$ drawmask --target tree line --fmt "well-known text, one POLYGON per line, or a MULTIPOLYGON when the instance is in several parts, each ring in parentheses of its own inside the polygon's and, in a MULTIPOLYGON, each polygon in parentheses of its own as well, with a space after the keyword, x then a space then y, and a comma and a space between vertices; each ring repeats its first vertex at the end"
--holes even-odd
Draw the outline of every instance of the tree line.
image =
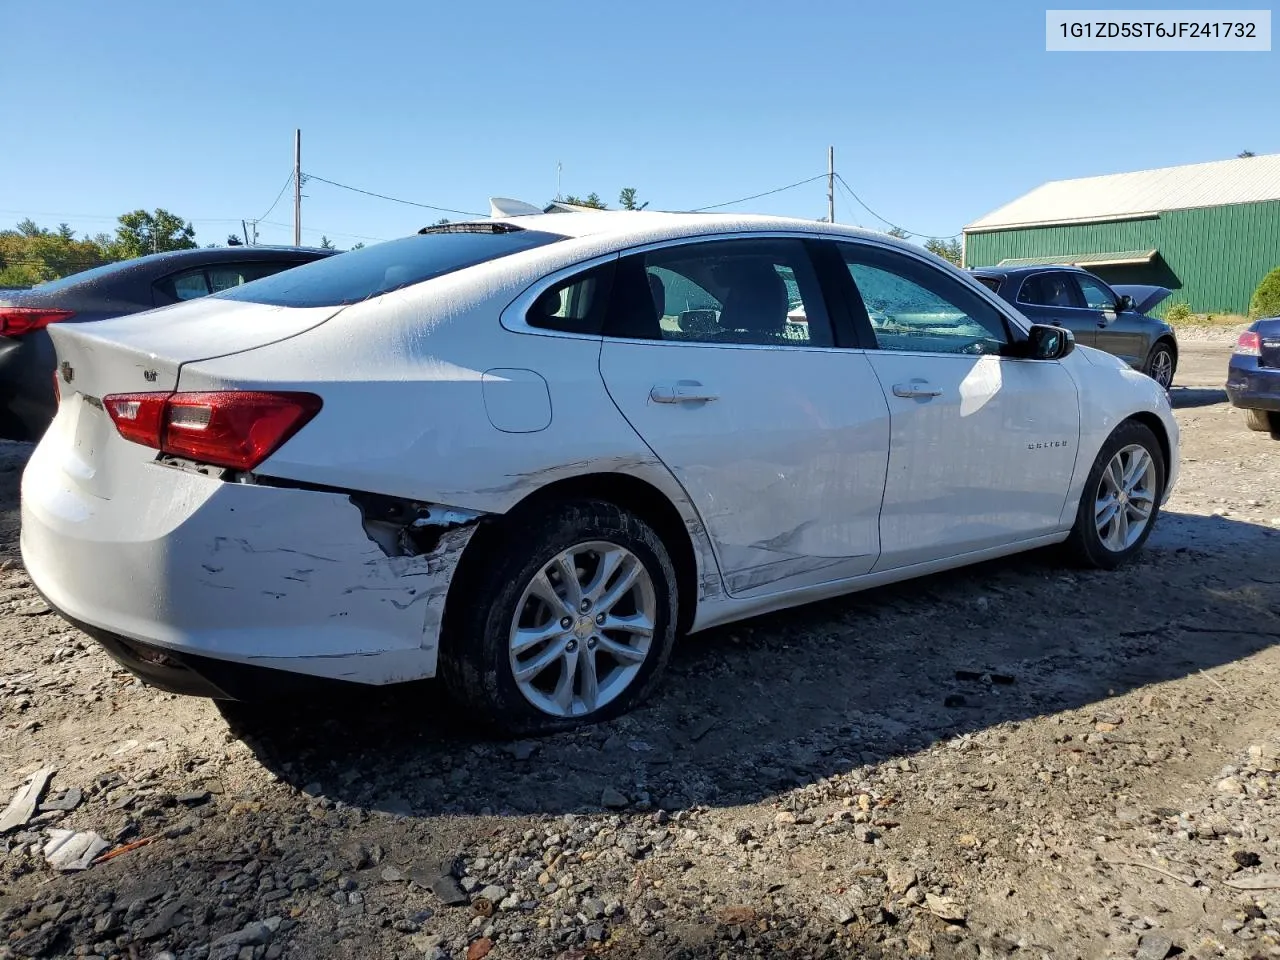
POLYGON ((160 207, 152 211, 140 209, 120 215, 114 234, 101 233, 79 237, 67 223, 60 223, 56 229, 44 228, 28 217, 17 223, 14 228, 0 231, 0 287, 29 287, 101 265, 154 253, 197 247, 192 223, 160 207))

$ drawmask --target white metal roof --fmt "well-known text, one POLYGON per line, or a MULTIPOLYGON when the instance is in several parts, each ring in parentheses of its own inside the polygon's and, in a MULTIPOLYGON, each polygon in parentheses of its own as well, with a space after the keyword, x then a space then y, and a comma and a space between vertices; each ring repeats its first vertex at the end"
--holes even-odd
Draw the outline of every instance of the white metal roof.
POLYGON ((965 232, 1022 226, 1125 219, 1171 210, 1273 200, 1280 200, 1280 153, 1093 177, 1048 182, 966 226, 965 232))

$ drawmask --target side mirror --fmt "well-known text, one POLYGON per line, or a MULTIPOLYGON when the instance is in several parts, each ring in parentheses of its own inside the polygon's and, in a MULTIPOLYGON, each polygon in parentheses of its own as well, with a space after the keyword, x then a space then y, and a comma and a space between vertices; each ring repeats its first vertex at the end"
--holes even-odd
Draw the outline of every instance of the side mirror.
POLYGON ((1042 324, 1035 324, 1030 329, 1024 355, 1030 359, 1045 360, 1058 360, 1070 354, 1075 349, 1075 339, 1073 333, 1064 327, 1042 324))
POLYGON ((1129 294, 1121 295, 1115 307, 1115 311, 1118 313, 1133 309, 1135 304, 1133 299, 1129 294))

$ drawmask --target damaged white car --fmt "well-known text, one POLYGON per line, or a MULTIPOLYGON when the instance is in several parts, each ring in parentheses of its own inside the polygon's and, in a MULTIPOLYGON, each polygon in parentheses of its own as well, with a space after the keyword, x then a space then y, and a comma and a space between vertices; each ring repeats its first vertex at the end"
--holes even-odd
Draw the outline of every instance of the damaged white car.
POLYGON ((507 731, 547 730, 619 714, 652 691, 678 635, 805 602, 1067 540, 1081 561, 1110 569, 1140 551, 1177 476, 1178 431, 1164 389, 1107 354, 1081 347, 1061 328, 1036 326, 964 273, 903 241, 831 224, 763 217, 617 212, 514 215, 496 214, 333 257, 197 301, 109 322, 49 328, 59 355, 60 410, 23 476, 22 555, 33 580, 50 604, 146 681, 169 690, 232 698, 275 695, 305 677, 381 685, 439 676, 453 697, 507 731))

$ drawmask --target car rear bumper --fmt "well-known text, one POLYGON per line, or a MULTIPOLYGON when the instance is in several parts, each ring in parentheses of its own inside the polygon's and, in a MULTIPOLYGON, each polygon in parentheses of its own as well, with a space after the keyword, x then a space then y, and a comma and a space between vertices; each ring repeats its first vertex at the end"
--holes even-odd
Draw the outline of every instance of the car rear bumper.
POLYGON ((62 617, 97 642, 110 657, 149 686, 171 693, 217 699, 262 702, 290 696, 315 696, 331 693, 341 688, 350 688, 352 684, 291 672, 210 658, 151 645, 77 620, 53 606, 62 617))
POLYGON ((1225 388, 1231 403, 1236 407, 1280 412, 1280 368, 1259 367, 1257 358, 1233 355, 1229 368, 1225 388))
MULTIPOLYGON (((433 676, 447 587, 473 526, 448 531, 430 554, 391 557, 366 534, 361 511, 347 495, 224 481, 151 461, 144 450, 136 464, 116 458, 107 462, 118 474, 109 485, 128 494, 108 499, 85 491, 73 450, 65 445, 60 415, 29 461, 22 483, 22 557, 32 580, 51 605, 72 622, 89 627, 113 655, 141 677, 167 687, 190 686, 192 692, 211 692, 194 681, 138 664, 185 667, 194 677, 208 679, 215 673, 204 660, 367 684, 384 684, 433 676), (143 648, 172 654, 172 664, 138 655, 143 648)), ((224 695, 232 695, 221 678, 209 682, 224 695)))

